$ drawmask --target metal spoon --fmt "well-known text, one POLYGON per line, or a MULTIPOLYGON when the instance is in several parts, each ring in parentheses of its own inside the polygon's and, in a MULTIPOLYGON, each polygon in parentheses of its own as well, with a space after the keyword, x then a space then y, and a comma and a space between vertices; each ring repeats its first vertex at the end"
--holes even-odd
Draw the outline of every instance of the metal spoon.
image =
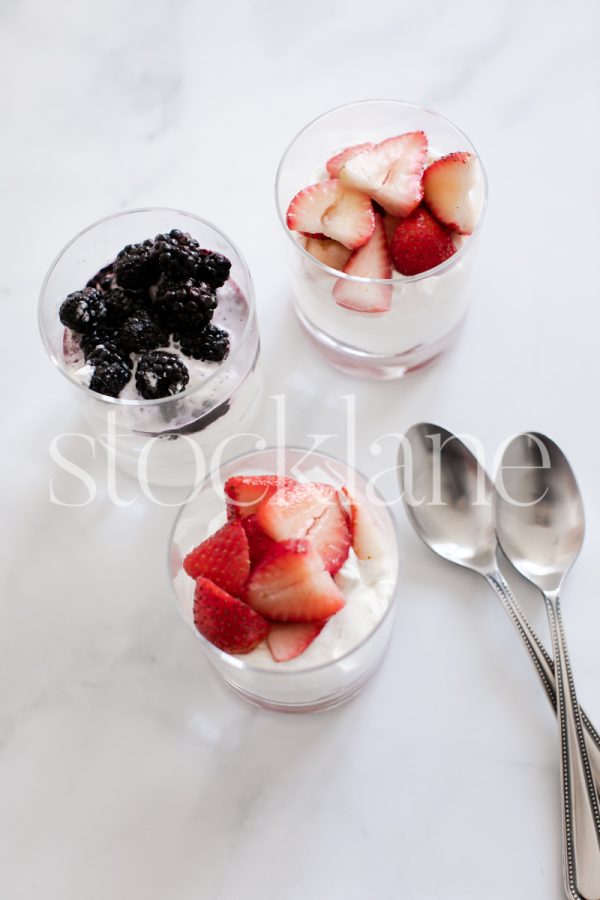
POLYGON ((554 650, 561 744, 561 771, 564 871, 565 887, 568 897, 600 900, 600 809, 582 726, 582 718, 576 695, 561 615, 559 595, 564 579, 580 552, 584 534, 584 511, 579 489, 568 461, 555 443, 543 435, 532 433, 515 437, 505 450, 496 484, 496 527, 503 551, 514 567, 544 594, 554 650))
MULTIPOLYGON (((532 659, 552 707, 556 712, 556 687, 553 661, 526 618, 499 569, 498 550, 493 507, 494 487, 484 469, 466 445, 446 429, 430 423, 421 423, 411 427, 405 435, 398 452, 399 479, 403 492, 403 500, 408 517, 417 534, 429 548, 445 559, 482 575, 495 591, 518 631, 532 659)), ((581 710, 590 763, 596 784, 600 790, 600 737, 585 713, 581 710)))

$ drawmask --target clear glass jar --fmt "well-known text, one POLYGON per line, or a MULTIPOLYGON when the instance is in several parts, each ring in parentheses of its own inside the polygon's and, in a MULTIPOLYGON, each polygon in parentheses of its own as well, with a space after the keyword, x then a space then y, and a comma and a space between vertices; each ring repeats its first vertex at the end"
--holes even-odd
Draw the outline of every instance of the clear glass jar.
POLYGON ((466 151, 477 155, 473 145, 459 129, 440 115, 416 105, 394 100, 358 101, 324 113, 300 131, 283 154, 276 177, 276 200, 279 217, 286 236, 288 263, 298 317, 314 343, 333 365, 352 374, 378 378, 397 378, 428 364, 451 346, 457 337, 468 308, 475 251, 484 218, 487 195, 486 175, 481 165, 480 215, 474 234, 460 238, 457 253, 435 268, 414 276, 404 276, 396 272, 391 279, 363 279, 341 273, 319 261, 306 250, 298 233, 290 231, 286 224, 286 211, 291 200, 299 190, 326 177, 325 161, 345 147, 369 141, 376 142, 408 131, 423 130, 428 136, 431 155, 437 158, 453 151, 466 151), (340 307, 333 298, 333 289, 339 278, 350 281, 392 285, 391 309, 382 313, 360 312, 340 307))
POLYGON ((320 710, 341 704, 362 690, 382 661, 390 639, 395 611, 400 569, 400 552, 396 523, 385 502, 365 477, 347 464, 323 453, 285 447, 248 453, 228 462, 210 475, 178 513, 169 542, 168 565, 178 611, 199 642, 213 667, 226 684, 242 697, 262 707, 289 712, 320 710), (386 569, 390 574, 385 583, 388 600, 384 613, 361 641, 336 658, 308 667, 302 667, 301 657, 286 663, 272 664, 269 668, 248 662, 243 655, 231 655, 218 649, 198 632, 193 621, 194 581, 182 570, 182 560, 189 551, 223 524, 225 517, 222 485, 231 475, 287 474, 301 481, 324 481, 339 487, 347 486, 355 498, 367 508, 378 528, 386 559, 386 569))
POLYGON ((52 361, 75 388, 74 393, 97 441, 115 456, 116 464, 130 475, 147 478, 149 483, 174 486, 191 485, 208 464, 206 459, 228 435, 245 431, 259 403, 262 385, 259 370, 259 337, 252 280, 243 257, 227 236, 209 222, 189 213, 167 208, 145 208, 121 212, 98 221, 75 236, 57 256, 44 280, 39 302, 39 322, 43 342, 52 361), (92 391, 78 380, 65 364, 64 344, 66 331, 58 316, 60 304, 69 293, 81 288, 127 244, 142 241, 174 228, 190 233, 204 247, 225 254, 232 262, 231 276, 226 285, 218 290, 219 302, 213 321, 231 332, 231 352, 224 362, 195 381, 191 377, 189 387, 178 395, 154 400, 111 398, 92 391))

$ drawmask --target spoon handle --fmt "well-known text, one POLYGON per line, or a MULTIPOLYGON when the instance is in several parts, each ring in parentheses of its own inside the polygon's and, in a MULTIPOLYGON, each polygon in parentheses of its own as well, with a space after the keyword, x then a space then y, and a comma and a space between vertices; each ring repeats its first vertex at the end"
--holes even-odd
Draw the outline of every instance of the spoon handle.
POLYGON ((560 731, 561 757, 561 782, 563 825, 564 869, 565 887, 569 896, 586 900, 600 900, 600 810, 585 743, 582 724, 561 616, 558 592, 551 593, 545 595, 555 657, 557 703, 560 731))
MULTIPOLYGON (((556 713, 557 705, 554 662, 536 633, 531 626, 499 569, 485 574, 486 579, 498 596, 518 631, 534 664, 552 707, 556 713)), ((600 796, 600 736, 581 707, 579 711, 584 730, 584 735, 590 766, 597 791, 600 796)))

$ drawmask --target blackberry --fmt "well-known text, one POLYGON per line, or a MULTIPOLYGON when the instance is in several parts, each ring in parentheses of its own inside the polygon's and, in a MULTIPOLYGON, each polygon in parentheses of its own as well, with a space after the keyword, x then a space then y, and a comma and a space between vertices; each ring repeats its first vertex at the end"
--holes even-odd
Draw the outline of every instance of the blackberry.
POLYGON ((117 359, 100 363, 96 366, 89 385, 90 389, 98 393, 117 398, 122 390, 129 381, 131 377, 131 372, 123 362, 117 358, 117 359))
POLYGON ((228 356, 230 349, 230 341, 228 333, 212 324, 209 324, 203 333, 196 337, 182 337, 180 343, 181 352, 187 356, 199 360, 222 362, 228 356))
POLYGON ((189 382, 189 372, 182 360, 177 355, 168 352, 155 350, 142 355, 138 361, 136 373, 136 386, 138 391, 144 399, 155 399, 177 394, 183 391, 189 382))
POLYGON ((135 291, 126 289, 116 285, 104 295, 104 301, 107 309, 106 324, 113 326, 121 325, 126 320, 137 312, 150 304, 151 300, 148 290, 135 291))
POLYGON ((82 290, 71 293, 63 302, 59 311, 59 316, 61 323, 76 332, 84 334, 89 333, 106 317, 106 308, 102 293, 97 288, 86 287, 82 290))
POLYGON ((194 283, 191 279, 174 285, 162 279, 158 286, 154 306, 161 325, 167 330, 178 335, 198 335, 204 330, 211 320, 217 304, 216 295, 208 285, 203 283, 194 283))
POLYGON ((200 280, 206 283, 215 290, 225 284, 229 277, 231 268, 231 263, 229 259, 220 253, 206 250, 200 250, 200 261, 196 271, 196 277, 200 280))
POLYGON ((120 331, 120 343, 126 350, 138 352, 155 349, 168 343, 169 337, 149 314, 146 310, 140 310, 126 320, 120 331))
POLYGON ((118 285, 124 288, 136 290, 148 288, 157 282, 160 274, 157 256, 154 251, 153 241, 147 240, 141 243, 126 246, 118 253, 114 266, 115 276, 118 285))
POLYGON ((121 365, 127 365, 131 368, 131 359, 127 361, 117 352, 104 344, 98 344, 87 358, 87 363, 91 366, 98 368, 103 366, 117 363, 121 365))
POLYGON ((118 356, 124 364, 131 368, 133 364, 129 355, 129 353, 121 343, 121 331, 115 328, 102 327, 96 329, 89 334, 83 335, 80 341, 80 345, 87 361, 99 349, 104 349, 118 356))
POLYGON ((109 291, 114 283, 114 266, 112 262, 101 269, 88 281, 86 286, 97 288, 102 291, 109 291))
POLYGON ((156 235, 154 246, 154 251, 157 257, 160 270, 169 281, 178 282, 194 277, 200 260, 200 247, 197 241, 188 234, 173 228, 169 233, 156 235))

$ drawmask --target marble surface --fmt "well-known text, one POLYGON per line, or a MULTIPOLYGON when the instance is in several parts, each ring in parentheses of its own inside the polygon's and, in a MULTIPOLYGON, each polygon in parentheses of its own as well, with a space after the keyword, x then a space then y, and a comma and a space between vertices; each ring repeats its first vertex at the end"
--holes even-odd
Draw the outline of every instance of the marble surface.
MULTIPOLYGON (((60 498, 82 499, 49 458, 48 445, 57 432, 83 430, 68 384, 52 370, 36 333, 36 298, 43 275, 55 253, 82 226, 117 209, 158 203, 192 210, 221 225, 243 249, 255 278, 269 391, 287 395, 289 442, 309 444, 311 432, 333 433, 326 450, 346 454, 346 395, 354 395, 361 428, 356 462, 369 474, 393 463, 393 439, 374 456, 371 441, 425 418, 480 435, 490 459, 502 440, 520 429, 543 429, 565 447, 586 495, 587 545, 565 588, 565 615, 580 694, 591 716, 600 721, 598 554, 600 523, 598 299, 594 273, 600 239, 600 184, 597 170, 600 7, 593 0, 392 4, 385 2, 226 3, 8 0, 0 4, 0 111, 3 127, 1 180, 2 504, 0 551, 0 895, 11 900, 159 900, 422 898, 559 900, 561 895, 557 727, 512 627, 482 580, 444 564, 421 546, 398 511, 407 562, 395 632, 386 663, 363 695, 337 712, 301 717, 264 713, 231 696, 214 678, 194 639, 175 614, 163 562, 174 509, 149 503, 124 481, 120 509, 108 501, 103 457, 87 461, 100 486, 93 502, 75 509, 50 503, 49 480, 60 498), (373 384, 338 375, 316 358, 293 318, 272 194, 276 163, 291 135, 315 114, 343 102, 372 96, 394 96, 431 106, 455 121, 472 137, 487 167, 491 189, 475 304, 458 348, 436 366, 402 383, 373 384)), ((542 604, 525 585, 510 577, 537 626, 546 634, 542 604)), ((272 440, 274 402, 266 400, 260 428, 272 440)))

